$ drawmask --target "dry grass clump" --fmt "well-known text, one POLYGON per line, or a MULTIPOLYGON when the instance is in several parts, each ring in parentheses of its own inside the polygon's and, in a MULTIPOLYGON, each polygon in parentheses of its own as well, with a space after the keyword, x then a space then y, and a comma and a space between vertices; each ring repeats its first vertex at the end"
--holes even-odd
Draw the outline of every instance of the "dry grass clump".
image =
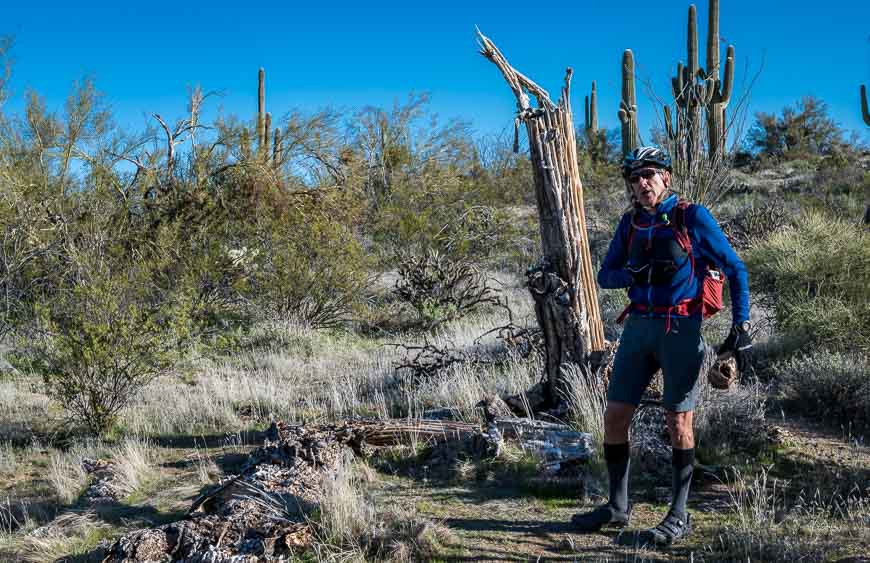
POLYGON ((435 524, 411 511, 395 506, 383 509, 369 496, 364 493, 365 482, 371 478, 371 472, 363 465, 354 463, 348 458, 339 465, 335 472, 324 478, 319 512, 314 523, 318 540, 314 548, 318 560, 331 561, 368 560, 372 559, 407 562, 425 560, 435 555, 439 546, 450 538, 447 528, 435 524))
POLYGON ((98 458, 105 450, 91 442, 75 445, 67 451, 57 451, 52 453, 49 460, 47 479, 54 490, 59 502, 66 505, 74 503, 86 488, 90 478, 82 463, 84 458, 98 458))
POLYGON ((18 538, 14 545, 15 561, 26 563, 41 563, 70 560, 71 556, 81 556, 92 553, 101 541, 109 538, 114 534, 114 529, 92 513, 80 513, 68 512, 54 519, 51 523, 18 538))
POLYGON ((839 424, 853 432, 870 436, 870 361, 861 354, 819 351, 785 360, 773 366, 772 370, 774 379, 778 387, 776 396, 788 407, 793 407, 802 414, 819 418, 828 423, 839 424))
POLYGON ((30 442, 34 426, 44 424, 54 418, 50 410, 50 399, 44 394, 39 392, 38 379, 34 376, 30 376, 22 374, 5 374, 0 380, 0 439, 12 441, 19 444, 30 442))
POLYGON ((816 499, 805 500, 801 498, 787 506, 782 484, 770 478, 768 470, 763 470, 751 480, 735 471, 729 489, 732 520, 718 531, 713 549, 715 554, 736 561, 827 561, 834 554, 848 552, 850 548, 870 540, 867 523, 870 518, 870 508, 864 499, 838 504, 838 515, 830 514, 830 504, 816 499))
POLYGON ((132 495, 157 479, 154 446, 149 442, 133 438, 128 438, 112 448, 104 443, 92 442, 80 443, 66 451, 54 451, 50 457, 47 478, 61 504, 68 505, 75 503, 91 481, 91 477, 85 468, 84 459, 104 459, 111 460, 112 486, 120 492, 127 495, 132 495))

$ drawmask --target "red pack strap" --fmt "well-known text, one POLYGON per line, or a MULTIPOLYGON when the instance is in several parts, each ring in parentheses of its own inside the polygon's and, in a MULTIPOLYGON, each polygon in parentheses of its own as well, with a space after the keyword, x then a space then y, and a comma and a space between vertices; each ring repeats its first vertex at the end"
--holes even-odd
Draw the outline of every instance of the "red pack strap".
POLYGON ((643 312, 664 313, 666 316, 666 333, 670 333, 671 323, 671 318, 673 314, 681 316, 690 316, 699 310, 701 303, 698 298, 684 300, 674 305, 668 306, 655 306, 651 307, 643 304, 629 304, 617 319, 617 323, 621 324, 631 311, 643 312))

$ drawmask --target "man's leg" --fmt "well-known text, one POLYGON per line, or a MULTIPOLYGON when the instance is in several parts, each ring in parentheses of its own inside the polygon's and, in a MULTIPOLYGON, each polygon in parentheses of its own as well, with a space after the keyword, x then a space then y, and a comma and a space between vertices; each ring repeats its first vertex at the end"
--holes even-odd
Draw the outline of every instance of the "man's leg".
POLYGON ((621 512, 628 512, 628 487, 630 463, 629 430, 633 414, 636 408, 633 404, 613 401, 608 401, 604 419, 604 427, 605 433, 603 451, 607 467, 609 480, 609 504, 621 512))
POLYGON ((663 405, 667 410, 667 424, 671 438, 673 475, 672 480, 672 501, 670 510, 664 520, 650 531, 653 543, 668 545, 690 533, 691 529, 690 520, 686 507, 693 472, 694 454, 693 414, 698 387, 698 380, 705 353, 705 346, 700 334, 700 319, 679 319, 673 323, 673 329, 663 336, 659 356, 663 371, 664 389, 663 405))
POLYGON ((606 525, 624 526, 629 521, 628 485, 630 460, 629 451, 629 429, 634 411, 653 374, 658 368, 653 358, 654 351, 649 345, 655 341, 650 336, 650 320, 629 318, 627 322, 617 351, 607 393, 608 400, 604 416, 604 438, 603 451, 608 470, 610 495, 608 503, 590 512, 576 514, 572 519, 573 526, 579 531, 595 531, 606 525))
POLYGON ((686 520, 686 505, 693 473, 694 454, 693 411, 675 412, 667 411, 667 422, 672 444, 673 488, 672 502, 670 511, 682 520, 686 520))

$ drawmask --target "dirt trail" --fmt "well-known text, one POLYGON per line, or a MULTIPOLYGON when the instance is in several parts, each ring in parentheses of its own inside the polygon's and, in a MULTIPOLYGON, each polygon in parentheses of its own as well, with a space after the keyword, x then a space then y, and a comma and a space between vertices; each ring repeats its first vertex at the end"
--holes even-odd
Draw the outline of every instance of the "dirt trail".
MULTIPOLYGON (((467 561, 695 561, 716 560, 709 547, 716 544, 717 531, 730 515, 730 498, 727 486, 714 477, 699 472, 690 501, 694 532, 689 540, 674 548, 653 550, 636 547, 632 532, 655 526, 666 513, 670 487, 633 487, 632 496, 635 502, 631 528, 621 533, 610 531, 588 534, 575 533, 567 526, 572 514, 601 501, 594 498, 584 505, 576 491, 552 489, 541 495, 524 488, 505 486, 485 481, 448 484, 396 476, 383 476, 374 487, 382 501, 399 503, 441 523, 451 530, 453 538, 445 554, 444 560, 467 561)), ((795 486, 847 484, 850 480, 865 486, 865 495, 870 496, 870 447, 802 420, 777 421, 775 433, 785 439, 773 461, 774 471, 780 476, 793 479, 795 486)), ((870 552, 868 546, 855 546, 855 553, 870 552)))

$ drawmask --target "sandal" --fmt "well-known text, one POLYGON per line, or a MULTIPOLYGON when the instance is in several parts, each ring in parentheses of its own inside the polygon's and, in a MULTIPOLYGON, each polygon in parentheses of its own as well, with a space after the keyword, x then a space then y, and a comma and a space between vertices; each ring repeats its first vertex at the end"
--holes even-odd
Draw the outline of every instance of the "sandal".
POLYGON ((571 525, 575 530, 583 532, 591 532, 600 530, 603 526, 608 526, 621 528, 627 525, 630 519, 631 505, 626 512, 621 511, 609 504, 605 504, 589 512, 575 514, 571 519, 571 525))
POLYGON ((691 520, 690 516, 687 512, 684 517, 680 517, 670 511, 661 523, 655 527, 645 531, 643 534, 644 541, 658 546, 670 546, 678 540, 683 538, 689 535, 691 531, 691 520))

